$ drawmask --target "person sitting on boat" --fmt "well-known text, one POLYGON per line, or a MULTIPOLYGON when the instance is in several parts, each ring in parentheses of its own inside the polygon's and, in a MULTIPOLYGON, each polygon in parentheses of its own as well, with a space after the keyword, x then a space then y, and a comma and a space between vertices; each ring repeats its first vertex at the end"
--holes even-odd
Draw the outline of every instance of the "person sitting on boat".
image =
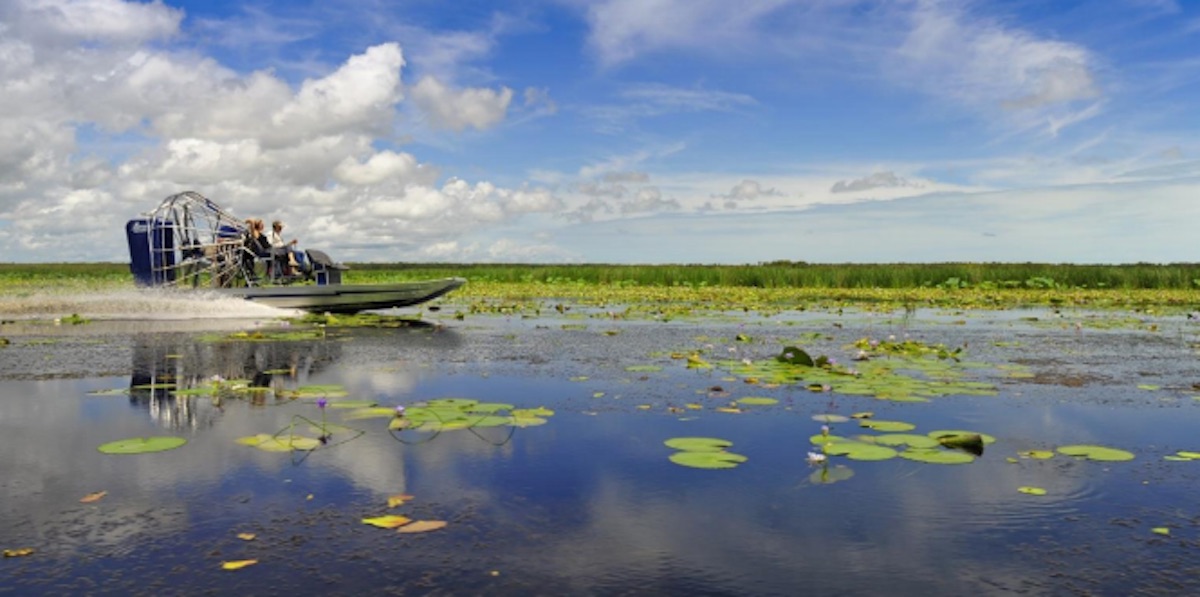
POLYGON ((264 233, 264 222, 260 219, 252 218, 246 220, 246 231, 244 239, 243 267, 248 272, 254 272, 254 259, 262 257, 269 257, 271 253, 270 241, 264 233))
POLYGON ((268 236, 271 246, 277 251, 282 251, 286 253, 289 270, 289 275, 297 275, 300 271, 305 270, 303 254, 297 247, 298 242, 296 238, 289 241, 285 241, 282 235, 284 224, 279 220, 274 220, 272 226, 272 230, 268 236))

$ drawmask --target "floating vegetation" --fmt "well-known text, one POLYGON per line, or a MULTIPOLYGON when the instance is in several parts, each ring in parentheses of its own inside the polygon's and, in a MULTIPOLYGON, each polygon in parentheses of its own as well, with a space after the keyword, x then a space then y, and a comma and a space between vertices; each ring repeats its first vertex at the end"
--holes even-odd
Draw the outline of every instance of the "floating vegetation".
POLYGON ((744 456, 739 454, 728 452, 724 449, 733 446, 732 442, 720 438, 698 437, 678 437, 664 441, 665 446, 679 450, 668 457, 671 461, 682 466, 705 469, 726 469, 733 468, 748 459, 744 456))
POLYGON ((735 401, 737 404, 749 406, 767 406, 776 404, 780 401, 774 398, 766 397, 756 397, 752 396, 750 397, 744 397, 735 401))
POLYGON ((784 385, 802 385, 811 391, 870 396, 898 402, 923 402, 933 398, 954 395, 996 395, 994 384, 962 380, 963 371, 982 365, 960 362, 962 348, 949 349, 941 345, 928 345, 910 340, 898 342, 862 339, 852 346, 858 350, 853 367, 844 366, 826 355, 814 356, 795 346, 785 346, 779 355, 771 359, 732 361, 721 361, 718 365, 748 382, 784 385))
POLYGON ((1098 461, 1113 462, 1134 460, 1135 456, 1133 453, 1123 450, 1095 445, 1070 445, 1057 448, 1058 453, 1083 459, 1098 461))
POLYGON ((1054 458, 1055 454, 1053 451, 1047 450, 1030 450, 1028 451, 1018 452, 1018 456, 1024 458, 1041 460, 1054 458))
POLYGON ((1047 490, 1043 488, 1030 486, 1022 486, 1017 489, 1018 492, 1031 495, 1042 496, 1047 494, 1047 490))
POLYGON ((221 568, 225 570, 238 570, 258 563, 258 559, 244 559, 246 560, 222 561, 221 568))
POLYGON ((412 519, 408 517, 400 515, 384 515, 382 516, 365 518, 361 521, 366 524, 380 528, 391 529, 400 527, 410 523, 412 519))
POLYGON ((974 462, 975 456, 964 452, 941 450, 923 450, 909 449, 898 453, 898 455, 903 458, 915 461, 933 464, 966 464, 974 462))
POLYGON ((633 373, 643 373, 660 372, 663 368, 657 365, 633 365, 625 367, 625 371, 633 373))
POLYGON ((663 442, 666 446, 677 450, 702 452, 705 451, 720 451, 733 445, 730 441, 718 438, 700 437, 678 437, 669 439, 663 442))
POLYGON ((290 323, 342 328, 402 328, 409 327, 434 328, 435 326, 421 320, 420 316, 403 316, 369 313, 347 314, 325 314, 309 313, 300 317, 287 319, 290 323))
POLYGON ((823 466, 809 475, 808 479, 811 483, 818 484, 831 484, 850 479, 854 476, 854 471, 850 468, 844 465, 823 466))
POLYGON ((1172 455, 1165 456, 1164 459, 1174 461, 1185 461, 1200 460, 1200 452, 1192 451, 1179 451, 1172 455))
POLYGON ((261 433, 256 435, 239 438, 235 441, 240 444, 255 447, 261 450, 271 452, 312 451, 321 446, 321 440, 298 435, 274 435, 261 433))
POLYGON ((872 441, 877 444, 894 447, 903 446, 914 449, 933 449, 938 448, 941 444, 936 440, 925 435, 896 433, 887 434, 872 436, 872 441))
POLYGON ((669 459, 673 462, 682 466, 704 469, 731 469, 748 459, 744 455, 737 454, 723 451, 709 452, 680 451, 670 455, 669 459))
POLYGON ((869 443, 843 439, 834 441, 824 444, 823 449, 824 454, 831 456, 845 456, 851 460, 868 461, 876 461, 894 458, 898 455, 897 451, 890 447, 869 443))
POLYGON ((208 343, 227 342, 261 342, 302 341, 326 338, 325 330, 321 328, 314 329, 291 329, 269 330, 241 331, 225 334, 210 334, 199 337, 199 341, 208 343))
POLYGON ((182 446, 188 442, 185 438, 172 436, 154 436, 150 437, 139 437, 120 440, 103 444, 97 448, 101 453, 110 454, 136 454, 160 452, 171 450, 182 446))
POLYGON ((873 420, 863 420, 858 424, 862 427, 882 432, 902 432, 914 429, 916 426, 910 423, 895 421, 873 420))

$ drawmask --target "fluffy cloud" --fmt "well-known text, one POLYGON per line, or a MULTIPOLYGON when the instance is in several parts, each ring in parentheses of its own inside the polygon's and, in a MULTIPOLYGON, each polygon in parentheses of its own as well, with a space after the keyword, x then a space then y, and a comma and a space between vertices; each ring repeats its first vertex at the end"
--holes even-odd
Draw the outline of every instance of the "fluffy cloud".
MULTIPOLYGON (((163 197, 187 189, 196 189, 239 214, 283 219, 308 246, 350 246, 350 259, 420 257, 420 248, 526 216, 562 210, 562 201, 548 190, 451 179, 439 185, 439 170, 408 153, 380 146, 395 135, 396 113, 405 99, 402 75, 407 61, 398 43, 380 43, 353 55, 328 72, 293 84, 270 71, 239 73, 209 57, 150 42, 177 36, 183 13, 160 5, 104 0, 18 0, 0 6, 0 250, 11 259, 120 260, 126 256, 118 232, 124 220, 154 206, 163 197)), ((513 93, 510 89, 453 89, 427 76, 411 89, 411 100, 435 125, 457 131, 493 127, 505 118, 513 93)), ((545 90, 526 95, 540 107, 549 103, 545 90)))
POLYGON ((1081 114, 1071 106, 1078 102, 1096 99, 1100 94, 1092 54, 1084 47, 1067 42, 1040 38, 1028 32, 985 19, 972 19, 951 4, 930 1, 919 3, 911 15, 907 36, 894 53, 894 73, 929 93, 940 95, 973 109, 992 111, 998 108, 1011 112, 1010 116, 1027 127, 1054 118, 1060 123, 1052 132, 1068 123, 1081 120, 1081 114))
POLYGON ((773 197, 784 196, 782 193, 773 188, 763 189, 760 183, 754 180, 745 179, 736 185, 726 194, 712 195, 713 198, 726 199, 726 207, 734 207, 738 201, 748 201, 757 199, 761 197, 773 197))
POLYGON ((461 131, 469 127, 481 130, 487 129, 503 120, 513 96, 513 91, 506 87, 499 91, 483 88, 451 89, 432 76, 422 78, 412 90, 413 99, 417 106, 435 127, 461 131))

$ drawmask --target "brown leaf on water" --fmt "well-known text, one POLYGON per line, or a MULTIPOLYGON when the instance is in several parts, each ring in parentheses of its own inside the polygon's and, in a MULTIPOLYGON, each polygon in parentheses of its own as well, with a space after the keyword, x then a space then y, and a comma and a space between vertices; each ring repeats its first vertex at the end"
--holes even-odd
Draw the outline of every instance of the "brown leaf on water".
POLYGON ((389 508, 393 508, 402 505, 413 498, 414 496, 407 494, 397 494, 388 497, 387 503, 389 508))
POLYGON ((20 548, 18 549, 7 549, 3 550, 3 557, 7 558, 14 557, 21 557, 28 556, 34 553, 34 548, 20 548))
POLYGON ((82 503, 92 503, 98 501, 107 495, 107 491, 101 491, 88 494, 79 500, 82 503))
POLYGON ((246 559, 248 560, 225 561, 221 564, 222 569, 227 570, 237 570, 252 565, 257 564, 259 560, 253 559, 246 559))
POLYGON ((383 528, 396 528, 410 523, 411 519, 407 517, 398 515, 386 515, 378 517, 361 519, 363 523, 383 528))
POLYGON ((256 538, 256 534, 252 533, 239 533, 235 536, 240 539, 246 541, 251 541, 256 538))
POLYGON ((437 530, 443 528, 448 525, 446 521, 430 520, 419 520, 398 528, 396 532, 403 533, 422 533, 437 530))

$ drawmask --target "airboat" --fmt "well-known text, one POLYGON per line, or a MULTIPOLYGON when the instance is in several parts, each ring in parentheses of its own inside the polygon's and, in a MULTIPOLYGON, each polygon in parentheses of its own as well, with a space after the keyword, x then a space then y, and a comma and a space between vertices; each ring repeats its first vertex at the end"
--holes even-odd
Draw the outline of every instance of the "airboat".
POLYGON ((188 191, 167 197, 154 209, 126 223, 126 235, 130 253, 130 269, 137 286, 185 289, 241 298, 274 307, 333 313, 353 313, 366 310, 413 306, 438 298, 464 284, 466 280, 456 277, 385 284, 342 284, 342 274, 348 267, 331 259, 324 251, 312 249, 304 251, 305 267, 302 272, 290 272, 286 249, 274 249, 268 252, 255 252, 245 241, 248 232, 246 223, 199 193, 188 191))

